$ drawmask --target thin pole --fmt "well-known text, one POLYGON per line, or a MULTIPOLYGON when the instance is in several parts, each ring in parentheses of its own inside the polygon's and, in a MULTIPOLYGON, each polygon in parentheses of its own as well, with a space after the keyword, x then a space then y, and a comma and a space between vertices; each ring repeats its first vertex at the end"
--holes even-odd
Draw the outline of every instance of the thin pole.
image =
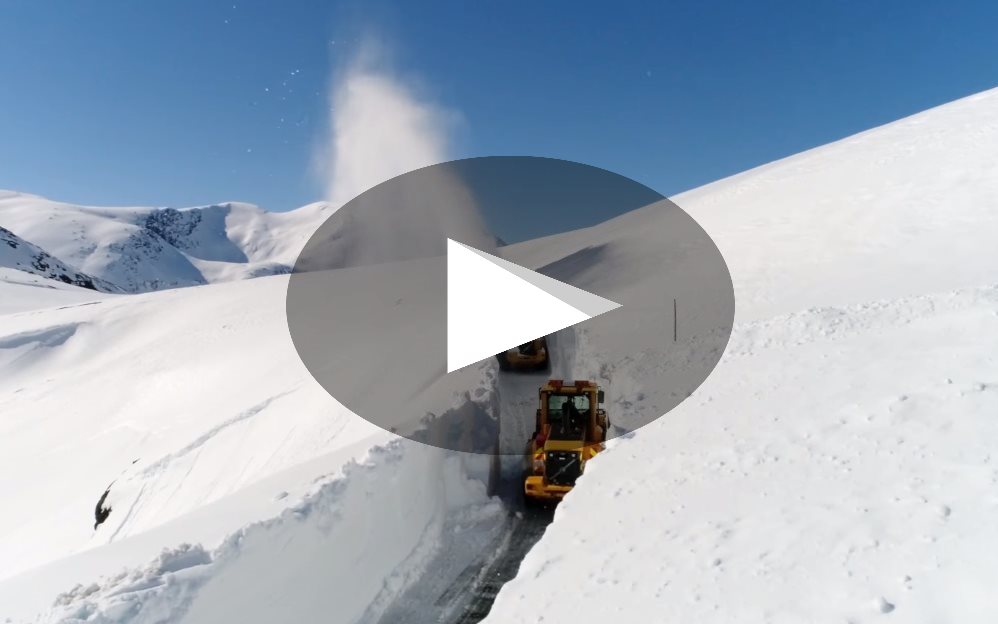
POLYGON ((675 297, 674 300, 674 342, 677 342, 678 336, 678 325, 677 304, 677 300, 675 297))

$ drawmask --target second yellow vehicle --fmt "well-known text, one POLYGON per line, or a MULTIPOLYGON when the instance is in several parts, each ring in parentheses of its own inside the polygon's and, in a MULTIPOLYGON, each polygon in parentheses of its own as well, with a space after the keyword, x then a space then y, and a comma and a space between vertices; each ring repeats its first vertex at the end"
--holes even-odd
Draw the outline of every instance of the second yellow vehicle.
POLYGON ((520 345, 514 348, 496 355, 501 371, 532 371, 547 370, 549 366, 549 357, 547 339, 542 337, 520 345))

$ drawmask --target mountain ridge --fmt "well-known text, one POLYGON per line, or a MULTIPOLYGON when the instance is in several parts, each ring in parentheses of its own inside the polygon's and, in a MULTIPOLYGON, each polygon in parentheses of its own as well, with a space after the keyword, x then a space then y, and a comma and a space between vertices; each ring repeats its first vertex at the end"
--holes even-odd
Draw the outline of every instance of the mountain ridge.
POLYGON ((0 225, 20 238, 40 248, 73 271, 99 279, 123 292, 137 293, 285 273, 290 271, 299 250, 327 213, 328 205, 320 201, 283 213, 268 212, 252 204, 232 202, 182 208, 162 207, 131 207, 109 208, 77 205, 13 191, 0 191, 0 225))

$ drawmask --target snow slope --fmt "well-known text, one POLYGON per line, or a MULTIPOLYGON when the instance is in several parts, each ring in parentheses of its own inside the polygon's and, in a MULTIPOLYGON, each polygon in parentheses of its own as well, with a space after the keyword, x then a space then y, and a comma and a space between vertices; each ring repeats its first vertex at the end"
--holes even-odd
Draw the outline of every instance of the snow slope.
POLYGON ((998 217, 998 89, 986 91, 678 195, 673 199, 708 231, 727 260, 735 286, 739 320, 755 320, 816 306, 855 303, 992 284, 998 274, 998 252, 995 245, 998 217))
MULTIPOLYGON (((0 494, 9 509, 31 510, 30 514, 4 514, 0 521, 0 579, 55 559, 151 529, 232 493, 254 481, 360 439, 384 434, 349 414, 313 382, 296 357, 283 320, 284 278, 278 277, 100 300, 94 304, 26 312, 0 317, 0 438, 5 442, 0 458, 0 494), (110 482, 112 514, 98 533, 93 530, 94 505, 110 482)), ((230 531, 240 527, 246 518, 236 518, 230 531)))
POLYGON ((71 305, 95 301, 107 296, 94 290, 73 285, 17 269, 7 268, 0 268, 0 315, 59 306, 71 305))
POLYGON ((50 252, 75 269, 104 279, 129 292, 141 292, 283 273, 288 272, 306 239, 319 224, 328 208, 325 203, 315 203, 285 213, 269 213, 253 205, 235 202, 192 208, 105 208, 78 206, 21 193, 0 190, 0 225, 50 252))
POLYGON ((591 465, 513 581, 503 588, 487 621, 539 622, 555 611, 565 621, 872 622, 889 613, 895 622, 994 621, 998 608, 988 589, 998 567, 991 554, 998 545, 998 465, 994 463, 998 321, 998 247, 998 91, 989 91, 684 194, 676 200, 703 224, 724 253, 735 283, 739 321, 725 357, 705 386, 665 418, 617 442, 591 465), (563 587, 592 599, 561 601, 563 587))

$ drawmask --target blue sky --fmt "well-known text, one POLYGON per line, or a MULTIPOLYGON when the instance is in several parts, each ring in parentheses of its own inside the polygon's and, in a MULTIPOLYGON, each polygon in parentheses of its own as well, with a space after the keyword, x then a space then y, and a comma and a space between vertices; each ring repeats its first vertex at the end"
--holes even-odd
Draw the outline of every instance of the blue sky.
POLYGON ((311 165, 327 126, 327 85, 366 34, 374 33, 391 47, 397 72, 416 85, 421 97, 460 113, 453 157, 500 154, 553 156, 592 164, 626 175, 669 195, 998 84, 998 3, 873 1, 651 2, 646 3, 480 2, 160 1, 0 0, 0 186, 79 203, 103 205, 192 205, 228 200, 248 201, 281 211, 321 198, 324 190, 311 165))

